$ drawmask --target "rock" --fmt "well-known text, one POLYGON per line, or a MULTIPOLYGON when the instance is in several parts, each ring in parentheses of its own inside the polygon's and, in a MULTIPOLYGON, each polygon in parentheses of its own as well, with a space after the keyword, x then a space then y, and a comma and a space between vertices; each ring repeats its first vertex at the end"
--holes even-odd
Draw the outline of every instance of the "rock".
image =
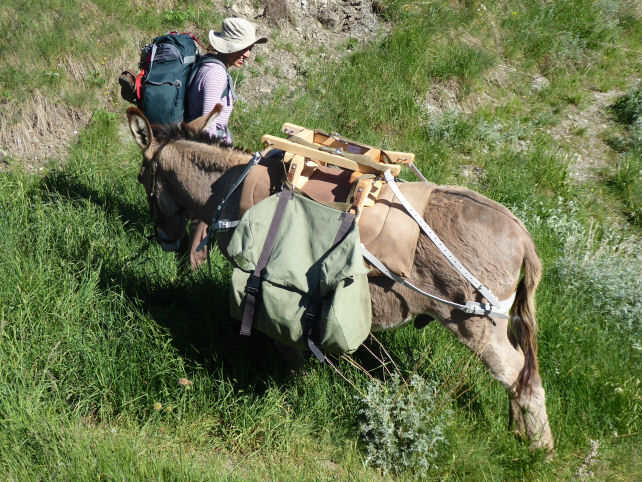
POLYGON ((531 82, 531 86, 534 91, 539 92, 550 86, 550 81, 544 77, 542 76, 536 75, 531 82))
POLYGON ((332 29, 336 27, 339 22, 339 17, 338 13, 328 9, 321 9, 317 15, 317 18, 321 24, 327 28, 332 29))

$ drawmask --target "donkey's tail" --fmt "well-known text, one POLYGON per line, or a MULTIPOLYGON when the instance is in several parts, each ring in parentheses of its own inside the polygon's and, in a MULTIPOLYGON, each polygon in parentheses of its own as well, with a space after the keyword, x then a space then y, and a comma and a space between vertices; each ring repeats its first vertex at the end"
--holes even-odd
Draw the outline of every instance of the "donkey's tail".
POLYGON ((542 276, 542 265, 531 240, 527 248, 523 262, 523 276, 517 288, 516 297, 512 310, 512 337, 522 350, 525 357, 525 363, 518 377, 517 394, 521 395, 525 389, 530 389, 533 378, 538 372, 537 353, 538 349, 537 338, 537 325, 535 315, 535 292, 542 276))

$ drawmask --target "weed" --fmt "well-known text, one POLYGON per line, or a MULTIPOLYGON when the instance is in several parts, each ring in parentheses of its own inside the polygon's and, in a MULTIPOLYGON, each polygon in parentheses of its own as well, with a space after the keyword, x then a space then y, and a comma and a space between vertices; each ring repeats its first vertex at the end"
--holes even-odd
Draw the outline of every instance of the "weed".
POLYGON ((619 154, 616 161, 615 172, 607 174, 606 186, 617 194, 622 201, 624 211, 630 218, 633 223, 638 226, 642 225, 642 145, 626 153, 619 154))
POLYGON ((607 174, 607 186, 622 199, 625 211, 637 226, 642 225, 642 82, 639 81, 629 89, 627 93, 618 99, 612 107, 614 113, 617 120, 626 126, 626 133, 622 136, 610 136, 608 140, 610 145, 619 152, 615 172, 607 174), (613 146, 615 140, 617 140, 617 145, 613 146))
POLYGON ((443 398, 438 395, 436 384, 414 374, 407 385, 399 375, 395 375, 385 384, 374 381, 368 384, 366 396, 361 399, 362 406, 361 414, 364 419, 360 430, 366 453, 366 462, 380 469, 384 474, 393 473, 398 474, 407 471, 419 473, 435 466, 440 453, 448 444, 447 432, 452 414, 450 409, 445 407, 443 398))
POLYGON ((107 81, 105 77, 98 71, 93 71, 88 78, 88 83, 93 87, 99 88, 105 85, 107 81))
POLYGON ((640 130, 640 125, 639 123, 642 119, 642 81, 638 81, 635 85, 631 87, 627 93, 618 99, 612 107, 618 121, 629 126, 635 130, 640 130))
POLYGON ((235 84, 233 85, 241 87, 245 81, 248 77, 248 73, 242 70, 238 69, 234 70, 230 74, 235 84))
POLYGON ((561 255, 554 261, 555 270, 568 291, 589 299, 590 309, 600 312, 607 319, 617 320, 616 328, 631 331, 641 331, 642 305, 639 300, 639 294, 642 290, 642 256, 637 238, 632 236, 627 236, 607 226, 592 226, 585 228, 578 218, 579 208, 576 202, 559 199, 554 207, 546 207, 540 203, 538 208, 522 206, 513 211, 530 226, 536 229, 543 229, 554 235, 562 245, 561 255))
POLYGON ((197 17, 196 12, 193 7, 189 6, 187 8, 173 9, 162 12, 162 19, 163 23, 169 27, 175 27, 183 25, 187 22, 192 22, 196 21, 197 17))
POLYGON ((509 33, 506 46, 513 53, 520 51, 527 63, 534 64, 546 75, 553 74, 557 75, 575 67, 588 59, 593 49, 600 49, 617 41, 621 31, 621 25, 629 15, 620 2, 608 0, 562 0, 552 3, 531 2, 520 15, 509 15, 504 18, 503 25, 509 33))

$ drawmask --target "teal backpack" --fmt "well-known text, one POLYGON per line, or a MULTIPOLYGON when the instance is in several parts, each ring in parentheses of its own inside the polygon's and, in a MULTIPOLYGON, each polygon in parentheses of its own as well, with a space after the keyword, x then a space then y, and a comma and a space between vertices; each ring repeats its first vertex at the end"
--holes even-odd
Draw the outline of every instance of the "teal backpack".
POLYGON ((188 81, 198 56, 198 52, 196 38, 190 33, 183 33, 171 32, 165 35, 157 37, 142 49, 139 65, 141 71, 136 78, 136 97, 138 106, 151 123, 174 123, 183 121, 185 99, 188 81))
MULTIPOLYGON (((200 44, 194 35, 190 33, 170 32, 156 38, 142 49, 139 64, 140 73, 136 76, 128 71, 122 72, 119 80, 122 98, 137 105, 152 124, 178 123, 184 120, 187 106, 189 88, 201 66, 206 63, 217 63, 228 69, 221 61, 208 55, 200 55, 196 44, 200 44)), ((233 84, 228 71, 228 82, 220 98, 225 99, 229 92, 235 100, 233 84)))

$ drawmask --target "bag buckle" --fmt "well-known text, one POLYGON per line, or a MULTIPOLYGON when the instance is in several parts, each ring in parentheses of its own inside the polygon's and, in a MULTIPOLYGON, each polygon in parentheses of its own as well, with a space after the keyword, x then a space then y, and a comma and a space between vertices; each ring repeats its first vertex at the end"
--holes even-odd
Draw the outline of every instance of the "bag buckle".
POLYGON ((260 288, 260 284, 261 278, 257 276, 251 275, 247 282, 245 289, 245 293, 247 294, 251 294, 255 296, 259 293, 260 288))

